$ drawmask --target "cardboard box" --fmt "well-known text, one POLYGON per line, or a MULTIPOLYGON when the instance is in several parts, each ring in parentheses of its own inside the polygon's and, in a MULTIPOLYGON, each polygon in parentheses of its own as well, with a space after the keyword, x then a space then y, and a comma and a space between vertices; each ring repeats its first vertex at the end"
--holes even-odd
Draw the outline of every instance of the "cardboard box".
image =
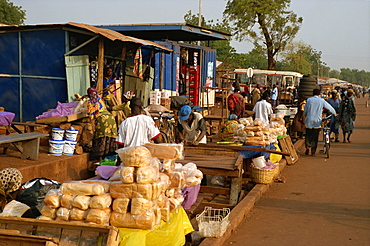
POLYGON ((161 98, 161 102, 160 105, 161 105, 169 109, 170 109, 171 103, 171 98, 161 98))
POLYGON ((161 92, 159 91, 150 91, 150 98, 156 98, 154 99, 161 98, 161 92))
POLYGON ((158 98, 150 98, 150 100, 149 104, 156 104, 160 105, 161 103, 161 98, 160 97, 158 98))
POLYGON ((161 94, 161 98, 169 98, 170 96, 170 91, 162 91, 161 94))

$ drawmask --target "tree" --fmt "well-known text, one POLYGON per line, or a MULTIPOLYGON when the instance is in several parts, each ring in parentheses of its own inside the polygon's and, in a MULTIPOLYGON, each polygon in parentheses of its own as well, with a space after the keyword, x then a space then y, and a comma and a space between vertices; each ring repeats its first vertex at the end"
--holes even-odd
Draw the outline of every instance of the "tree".
POLYGON ((273 70, 275 69, 276 63, 275 57, 279 52, 283 51, 286 46, 295 36, 299 30, 302 23, 303 19, 287 9, 290 5, 290 0, 228 0, 224 14, 224 18, 228 19, 233 25, 233 33, 238 41, 243 41, 248 40, 261 45, 263 44, 266 48, 268 63, 268 69, 273 70), (258 28, 254 26, 258 23, 258 28))
POLYGON ((26 12, 24 9, 23 11, 21 6, 15 6, 13 3, 8 0, 0 0, 0 23, 6 24, 9 25, 17 25, 24 24, 24 22, 26 18, 26 12))

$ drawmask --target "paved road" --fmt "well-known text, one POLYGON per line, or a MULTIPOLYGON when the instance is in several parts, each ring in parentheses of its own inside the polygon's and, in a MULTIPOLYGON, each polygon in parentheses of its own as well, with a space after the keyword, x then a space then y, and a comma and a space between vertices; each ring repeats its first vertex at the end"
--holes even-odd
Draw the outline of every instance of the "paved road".
POLYGON ((370 240, 370 108, 365 108, 365 99, 356 99, 357 118, 356 123, 356 128, 352 137, 352 143, 332 143, 330 159, 326 159, 323 154, 318 154, 314 157, 304 155, 304 148, 300 149, 301 156, 295 165, 285 167, 282 174, 286 179, 286 183, 274 183, 252 210, 244 221, 223 245, 275 246, 294 245, 335 246, 357 245, 370 246, 370 240))

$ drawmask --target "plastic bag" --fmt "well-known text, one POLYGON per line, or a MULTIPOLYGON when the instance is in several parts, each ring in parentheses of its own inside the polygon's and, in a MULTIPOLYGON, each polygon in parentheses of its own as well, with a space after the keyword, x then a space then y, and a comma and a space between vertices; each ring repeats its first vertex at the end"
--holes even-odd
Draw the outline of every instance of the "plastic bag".
POLYGON ((27 205, 23 203, 13 200, 7 204, 4 209, 2 213, 0 213, 0 216, 5 217, 22 217, 22 216, 26 211, 30 209, 31 208, 27 205))
POLYGON ((23 203, 27 205, 31 208, 32 215, 28 215, 32 218, 35 218, 41 215, 41 210, 44 204, 43 202, 46 195, 51 189, 57 189, 60 187, 60 183, 46 178, 37 178, 22 184, 22 185, 18 194, 15 200, 23 203))

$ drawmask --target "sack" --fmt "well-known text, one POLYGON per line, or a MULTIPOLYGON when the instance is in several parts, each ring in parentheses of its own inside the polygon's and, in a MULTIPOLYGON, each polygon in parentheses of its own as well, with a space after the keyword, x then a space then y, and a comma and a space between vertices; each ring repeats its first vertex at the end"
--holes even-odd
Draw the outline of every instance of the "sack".
POLYGON ((45 178, 36 178, 23 184, 22 185, 18 194, 15 200, 23 203, 27 205, 31 208, 31 214, 26 216, 32 218, 36 218, 41 215, 41 210, 44 204, 43 203, 45 197, 49 190, 54 189, 59 189, 61 184, 59 182, 55 181, 45 178))
POLYGON ((188 106, 193 107, 193 103, 187 98, 183 96, 171 96, 171 109, 179 109, 184 106, 186 105, 190 105, 188 106))

